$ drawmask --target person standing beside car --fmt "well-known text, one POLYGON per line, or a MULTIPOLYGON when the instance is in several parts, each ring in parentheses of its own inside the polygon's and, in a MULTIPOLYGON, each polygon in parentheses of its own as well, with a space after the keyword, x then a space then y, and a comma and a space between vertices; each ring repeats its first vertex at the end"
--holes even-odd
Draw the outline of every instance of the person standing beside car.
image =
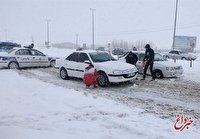
POLYGON ((143 60, 144 66, 144 71, 143 78, 140 80, 145 80, 146 74, 148 67, 150 67, 150 70, 152 78, 151 81, 155 80, 155 77, 153 71, 154 56, 154 51, 150 46, 149 44, 146 44, 145 48, 146 50, 145 51, 145 55, 143 60))
MULTIPOLYGON (((131 64, 135 66, 136 66, 136 64, 138 60, 138 58, 136 54, 131 51, 130 51, 126 57, 125 56, 126 62, 127 63, 131 64)), ((136 79, 137 80, 138 80, 137 76, 136 79)))
POLYGON ((125 58, 126 59, 126 63, 128 63, 136 66, 136 64, 138 60, 138 58, 136 54, 134 54, 131 50, 125 58))

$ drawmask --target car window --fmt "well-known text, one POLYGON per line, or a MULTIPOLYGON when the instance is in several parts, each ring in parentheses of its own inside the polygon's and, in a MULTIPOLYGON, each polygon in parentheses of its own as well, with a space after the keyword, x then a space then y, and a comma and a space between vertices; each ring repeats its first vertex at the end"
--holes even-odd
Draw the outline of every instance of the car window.
POLYGON ((138 61, 143 61, 145 54, 143 53, 136 53, 136 54, 138 57, 138 61))
POLYGON ((157 53, 155 53, 154 57, 154 61, 165 61, 165 58, 161 55, 157 53))
POLYGON ((39 51, 34 49, 30 49, 31 55, 36 56, 46 56, 41 52, 39 51))
POLYGON ((179 52, 177 51, 175 51, 175 54, 179 54, 179 52))
POLYGON ((30 53, 28 49, 21 49, 17 51, 14 53, 17 55, 30 55, 30 53))
POLYGON ((16 47, 20 47, 20 45, 10 43, 9 45, 9 43, 5 43, 5 44, 0 43, 0 52, 7 52, 12 49, 16 47))
POLYGON ((66 60, 78 62, 78 59, 79 53, 75 52, 73 53, 66 58, 66 60))
POLYGON ((89 60, 90 62, 88 55, 85 53, 80 53, 79 56, 79 62, 83 62, 87 60, 89 60))
POLYGON ((112 61, 116 61, 116 59, 111 56, 111 55, 106 52, 93 52, 89 53, 89 54, 93 62, 99 62, 112 61))

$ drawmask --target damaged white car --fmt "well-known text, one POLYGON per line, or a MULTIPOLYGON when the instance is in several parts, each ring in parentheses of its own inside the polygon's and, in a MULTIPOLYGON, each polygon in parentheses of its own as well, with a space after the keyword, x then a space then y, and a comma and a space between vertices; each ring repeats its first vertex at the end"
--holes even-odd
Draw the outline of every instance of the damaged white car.
POLYGON ((132 80, 137 77, 137 72, 138 72, 137 68, 133 65, 119 61, 112 57, 109 53, 101 51, 87 50, 82 50, 80 51, 76 51, 72 53, 68 56, 62 59, 60 59, 56 60, 56 65, 59 69, 60 77, 63 79, 69 79, 69 77, 72 77, 83 78, 85 69, 88 65, 88 63, 90 63, 94 65, 100 75, 97 79, 99 86, 103 87, 108 86, 109 83, 115 83, 128 81, 132 80))

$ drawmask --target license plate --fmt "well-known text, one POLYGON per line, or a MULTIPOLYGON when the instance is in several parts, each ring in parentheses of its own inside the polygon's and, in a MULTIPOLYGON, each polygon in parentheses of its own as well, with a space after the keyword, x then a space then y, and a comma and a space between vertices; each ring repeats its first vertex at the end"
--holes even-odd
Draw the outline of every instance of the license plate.
POLYGON ((126 76, 129 77, 136 75, 135 74, 135 73, 131 73, 126 76))

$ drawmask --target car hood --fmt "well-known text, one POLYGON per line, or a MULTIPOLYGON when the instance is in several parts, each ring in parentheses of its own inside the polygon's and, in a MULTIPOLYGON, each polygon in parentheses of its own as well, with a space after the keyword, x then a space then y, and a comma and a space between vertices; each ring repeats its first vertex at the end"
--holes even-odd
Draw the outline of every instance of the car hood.
POLYGON ((93 64, 97 67, 103 67, 107 69, 117 70, 121 70, 134 69, 137 71, 137 68, 133 65, 126 63, 122 61, 107 61, 105 62, 101 62, 95 63, 93 64))
POLYGON ((180 64, 172 62, 173 61, 154 61, 154 64, 157 65, 162 65, 166 67, 173 67, 182 66, 180 64))

